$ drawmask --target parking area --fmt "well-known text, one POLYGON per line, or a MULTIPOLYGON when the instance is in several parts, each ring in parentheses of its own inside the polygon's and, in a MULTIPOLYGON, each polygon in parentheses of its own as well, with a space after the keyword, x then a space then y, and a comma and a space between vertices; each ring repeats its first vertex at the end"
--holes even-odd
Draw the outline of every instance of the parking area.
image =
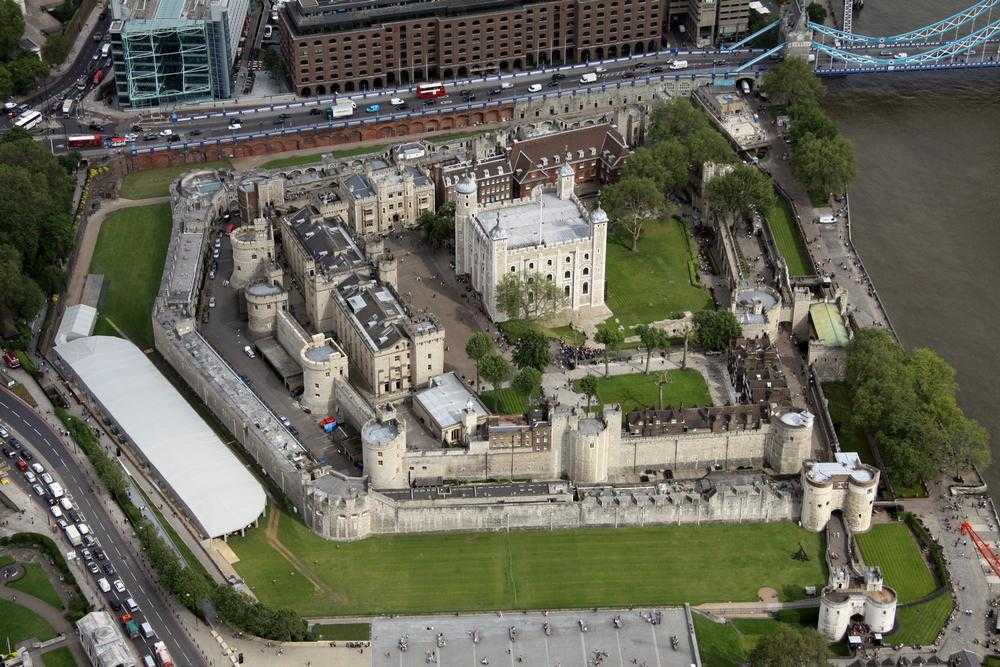
POLYGON ((667 667, 687 667, 698 663, 684 608, 673 607, 660 609, 557 612, 498 613, 463 616, 376 620, 372 625, 373 665, 511 665, 541 665, 547 667, 565 667, 580 665, 667 667))
MULTIPOLYGON (((326 415, 311 415, 303 412, 298 402, 289 392, 278 375, 259 353, 250 359, 243 349, 252 343, 246 332, 247 322, 240 310, 238 293, 227 284, 233 265, 228 236, 223 234, 213 278, 206 277, 202 298, 203 312, 207 311, 209 316, 201 318, 199 330, 212 346, 243 379, 259 398, 279 417, 286 417, 300 442, 307 448, 314 458, 343 472, 355 474, 357 470, 344 454, 343 445, 336 444, 331 436, 323 431, 318 422, 326 415), (215 305, 208 307, 212 297, 215 305)), ((301 299, 294 291, 290 294, 290 308, 293 314, 299 314, 302 308, 301 299)), ((337 436, 345 435, 342 431, 338 431, 337 436)))

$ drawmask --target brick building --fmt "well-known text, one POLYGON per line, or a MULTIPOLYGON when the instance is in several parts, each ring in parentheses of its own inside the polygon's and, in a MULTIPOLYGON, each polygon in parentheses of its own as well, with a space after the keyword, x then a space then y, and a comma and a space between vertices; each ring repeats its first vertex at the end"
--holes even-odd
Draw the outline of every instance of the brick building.
POLYGON ((303 96, 347 92, 471 75, 512 71, 539 66, 568 64, 648 52, 660 48, 666 18, 663 0, 528 0, 515 4, 500 0, 419 0, 407 3, 396 0, 291 0, 281 9, 280 40, 295 92, 303 96))

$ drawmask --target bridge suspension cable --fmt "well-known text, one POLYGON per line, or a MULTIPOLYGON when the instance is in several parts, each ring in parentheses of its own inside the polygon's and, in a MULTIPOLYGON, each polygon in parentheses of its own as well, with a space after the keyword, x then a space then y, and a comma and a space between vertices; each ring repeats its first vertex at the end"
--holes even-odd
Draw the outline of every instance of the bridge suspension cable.
MULTIPOLYGON (((859 46, 864 45, 877 46, 900 45, 942 40, 945 33, 956 31, 961 27, 975 20, 984 14, 991 14, 992 9, 1000 5, 1000 0, 981 0, 975 4, 953 15, 923 27, 907 32, 889 36, 874 36, 854 33, 847 26, 848 11, 845 7, 845 30, 812 22, 807 25, 816 33, 839 41, 841 46, 859 46)), ((845 0, 845 4, 851 4, 851 0, 845 0)))

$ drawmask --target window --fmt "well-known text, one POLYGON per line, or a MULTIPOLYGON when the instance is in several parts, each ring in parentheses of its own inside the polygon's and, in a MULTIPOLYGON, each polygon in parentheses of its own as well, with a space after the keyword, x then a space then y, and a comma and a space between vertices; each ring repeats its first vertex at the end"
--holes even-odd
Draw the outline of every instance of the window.
POLYGON ((582 272, 584 276, 589 275, 589 268, 585 267, 582 272))
POLYGON ((590 258, 589 253, 585 253, 583 256, 584 260, 586 260, 590 258))
POLYGON ((570 271, 566 271, 564 274, 564 278, 568 279, 571 277, 571 273, 570 271))
POLYGON ((569 256, 567 256, 565 261, 568 263, 571 262, 571 257, 569 256))
POLYGON ((583 294, 588 294, 589 292, 589 283, 585 282, 584 282, 582 286, 582 290, 583 294))
POLYGON ((570 296, 570 286, 568 285, 564 287, 565 296, 570 296))

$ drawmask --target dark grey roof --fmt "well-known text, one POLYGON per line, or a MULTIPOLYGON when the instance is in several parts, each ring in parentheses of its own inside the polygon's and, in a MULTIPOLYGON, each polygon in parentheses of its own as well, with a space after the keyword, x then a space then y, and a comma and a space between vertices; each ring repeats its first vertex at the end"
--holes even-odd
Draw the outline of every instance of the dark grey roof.
POLYGON ((561 485, 553 485, 547 482, 513 482, 515 483, 475 484, 456 486, 452 485, 437 487, 416 488, 396 490, 380 490, 381 493, 397 501, 410 500, 466 499, 505 497, 518 497, 547 496, 567 493, 567 488, 561 485))
POLYGON ((354 320, 355 327, 373 350, 382 350, 391 349, 404 335, 401 325, 408 317, 393 293, 385 286, 375 281, 355 275, 345 280, 337 286, 338 295, 354 320))
POLYGON ((358 174, 354 174, 346 178, 343 182, 344 187, 348 190, 355 199, 374 197, 376 193, 372 184, 366 176, 358 174))
POLYGON ((298 241, 312 257, 320 271, 330 275, 349 271, 366 265, 367 261, 361 251, 341 224, 328 222, 317 217, 311 208, 305 207, 285 217, 285 223, 298 241))

